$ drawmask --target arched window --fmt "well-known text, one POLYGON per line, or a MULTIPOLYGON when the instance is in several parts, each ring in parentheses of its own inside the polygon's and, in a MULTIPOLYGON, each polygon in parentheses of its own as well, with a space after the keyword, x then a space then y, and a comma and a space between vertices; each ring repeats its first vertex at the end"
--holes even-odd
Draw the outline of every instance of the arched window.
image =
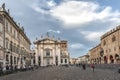
POLYGON ((103 44, 104 45, 106 45, 106 41, 104 39, 103 44))
POLYGON ((112 42, 116 41, 116 38, 113 34, 112 38, 112 42))

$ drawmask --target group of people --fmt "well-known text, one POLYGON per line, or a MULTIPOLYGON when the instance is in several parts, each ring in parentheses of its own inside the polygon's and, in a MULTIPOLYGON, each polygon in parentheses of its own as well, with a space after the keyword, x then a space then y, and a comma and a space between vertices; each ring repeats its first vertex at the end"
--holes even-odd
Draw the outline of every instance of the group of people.
MULTIPOLYGON (((88 65, 85 64, 79 64, 79 67, 81 65, 84 71, 85 69, 86 71, 86 66, 88 65)), ((94 64, 90 64, 89 66, 91 69, 92 67, 93 73, 95 69, 95 65, 94 64)))

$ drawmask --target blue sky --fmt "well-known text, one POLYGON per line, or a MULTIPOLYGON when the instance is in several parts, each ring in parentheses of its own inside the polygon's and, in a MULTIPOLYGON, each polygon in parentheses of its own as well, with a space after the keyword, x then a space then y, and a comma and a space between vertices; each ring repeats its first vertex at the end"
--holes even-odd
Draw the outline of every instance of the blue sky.
POLYGON ((119 25, 120 23, 120 4, 119 6, 120 0, 0 0, 0 5, 2 5, 2 3, 6 3, 6 9, 10 9, 10 14, 14 19, 16 22, 21 24, 21 26, 24 26, 25 30, 31 41, 32 43, 36 38, 37 37, 39 39, 41 35, 45 35, 47 31, 48 32, 52 35, 54 34, 56 39, 60 37, 62 39, 68 40, 69 49, 68 47, 68 49, 71 55, 71 57, 78 57, 83 55, 87 53, 90 49, 94 47, 98 44, 100 43, 100 36, 104 34, 106 32, 119 25))

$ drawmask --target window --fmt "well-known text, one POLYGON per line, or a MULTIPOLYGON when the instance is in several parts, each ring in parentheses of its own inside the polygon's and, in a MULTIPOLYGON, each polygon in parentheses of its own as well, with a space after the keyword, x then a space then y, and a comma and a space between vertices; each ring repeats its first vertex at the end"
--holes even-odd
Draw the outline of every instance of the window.
POLYGON ((63 55, 62 50, 60 52, 61 55, 63 55))
POLYGON ((116 47, 114 47, 114 51, 116 51, 116 47))
POLYGON ((63 59, 61 59, 61 63, 63 63, 63 59))
POLYGON ((14 64, 16 64, 16 57, 14 57, 14 64))
POLYGON ((109 49, 109 52, 111 52, 111 49, 109 49))
POLYGON ((10 32, 12 35, 12 27, 10 27, 10 32))
POLYGON ((46 49, 46 56, 50 56, 50 50, 48 49, 46 49))
POLYGON ((18 63, 20 58, 17 58, 17 63, 18 63))
POLYGON ((41 61, 41 57, 39 55, 38 60, 41 61))
POLYGON ((19 40, 19 33, 17 31, 17 37, 19 40))
POLYGON ((33 64, 35 64, 35 59, 33 59, 33 64))
POLYGON ((11 41, 9 47, 12 52, 12 43, 11 41))
POLYGON ((106 41, 104 39, 103 44, 104 45, 106 45, 106 41))
POLYGON ((8 22, 6 20, 6 30, 8 33, 8 22))
POLYGON ((9 62, 9 58, 7 54, 6 57, 6 61, 9 62))
POLYGON ((2 33, 3 29, 1 25, 0 28, 0 33, 2 33))
POLYGON ((14 42, 13 46, 12 50, 13 48, 13 52, 15 52, 15 46, 16 44, 14 42))
POLYGON ((9 45, 8 44, 8 39, 6 39, 6 48, 7 50, 9 45))
POLYGON ((58 61, 58 56, 56 56, 56 61, 58 61))
POLYGON ((67 59, 65 59, 65 63, 67 63, 67 59))
POLYGON ((16 31, 14 29, 14 38, 16 38, 16 31))
POLYGON ((106 52, 107 54, 107 49, 106 52))
POLYGON ((113 34, 112 41, 112 42, 116 41, 116 38, 113 34))
POLYGON ((17 53, 19 53, 19 45, 17 45, 17 53))

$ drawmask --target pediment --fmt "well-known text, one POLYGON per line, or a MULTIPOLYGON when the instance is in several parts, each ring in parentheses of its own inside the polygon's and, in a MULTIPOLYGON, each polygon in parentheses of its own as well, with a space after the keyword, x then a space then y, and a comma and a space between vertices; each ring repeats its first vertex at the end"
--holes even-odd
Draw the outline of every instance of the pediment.
POLYGON ((39 42, 41 43, 55 43, 55 40, 51 39, 44 39, 39 42))

